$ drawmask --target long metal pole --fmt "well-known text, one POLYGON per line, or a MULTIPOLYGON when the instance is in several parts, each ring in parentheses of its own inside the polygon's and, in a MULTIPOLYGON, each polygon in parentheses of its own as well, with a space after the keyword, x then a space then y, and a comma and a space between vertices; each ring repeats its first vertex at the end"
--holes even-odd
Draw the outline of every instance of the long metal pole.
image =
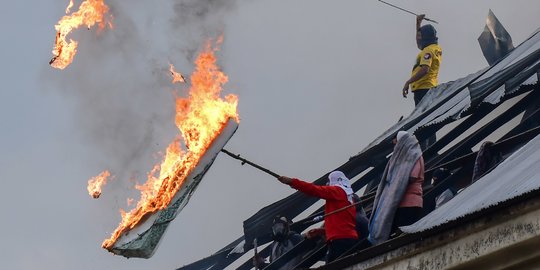
POLYGON ((239 154, 234 154, 230 152, 225 149, 220 150, 225 153, 231 157, 238 160, 242 161, 242 165, 246 164, 246 163, 276 178, 280 178, 278 177, 282 176, 272 171, 254 163, 246 159, 242 158, 241 158, 239 154))
MULTIPOLYGON (((382 0, 378 0, 378 1, 395 8, 411 14, 416 16, 420 15, 418 14, 408 10, 395 5, 384 1, 382 0)), ((434 20, 430 19, 426 17, 425 16, 424 20, 432 22, 438 24, 438 22, 434 20)))

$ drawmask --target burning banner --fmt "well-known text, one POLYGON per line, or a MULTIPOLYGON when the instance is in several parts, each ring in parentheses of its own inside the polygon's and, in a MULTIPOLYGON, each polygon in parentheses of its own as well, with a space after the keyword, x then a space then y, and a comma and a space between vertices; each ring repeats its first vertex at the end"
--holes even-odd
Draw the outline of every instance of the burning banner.
POLYGON ((181 73, 175 71, 174 67, 171 63, 170 66, 169 70, 171 73, 172 79, 173 77, 172 83, 177 83, 177 82, 181 83, 185 83, 186 81, 184 77, 181 73))
POLYGON ((184 207, 197 187, 206 171, 210 168, 217 155, 237 129, 239 120, 237 113, 238 98, 234 95, 229 95, 222 99, 220 93, 228 78, 216 65, 215 50, 209 42, 204 51, 200 54, 195 62, 196 68, 190 79, 192 84, 189 93, 189 98, 176 98, 176 123, 181 133, 187 151, 182 151, 179 137, 172 142, 168 147, 163 161, 160 165, 156 165, 149 175, 146 183, 136 187, 141 191, 140 199, 134 209, 127 213, 121 210, 122 219, 119 225, 109 238, 103 242, 102 247, 116 254, 128 257, 135 257, 148 258, 152 256, 168 225, 184 207))
POLYGON ((87 189, 89 193, 89 195, 96 199, 101 195, 101 191, 102 187, 106 184, 107 180, 110 176, 110 173, 107 169, 100 174, 98 176, 94 177, 89 180, 88 181, 87 189))
POLYGON ((54 48, 52 52, 54 56, 49 63, 53 68, 64 69, 72 62, 77 50, 78 42, 71 39, 67 40, 67 36, 74 30, 85 24, 88 29, 97 24, 100 31, 107 25, 112 29, 111 16, 108 20, 105 16, 109 11, 109 7, 104 2, 104 0, 84 0, 77 11, 69 15, 70 11, 74 4, 72 0, 71 0, 66 9, 66 13, 55 26, 57 33, 54 48))

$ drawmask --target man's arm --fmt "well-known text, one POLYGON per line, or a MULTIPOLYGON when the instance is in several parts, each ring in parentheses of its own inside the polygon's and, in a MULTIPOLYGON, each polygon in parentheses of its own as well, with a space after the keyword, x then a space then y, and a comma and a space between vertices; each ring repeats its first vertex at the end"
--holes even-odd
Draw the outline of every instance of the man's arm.
POLYGON ((264 258, 263 258, 258 254, 256 254, 252 259, 253 266, 257 269, 262 269, 269 265, 270 264, 266 263, 264 258))
POLYGON ((296 245, 302 241, 303 239, 304 241, 304 237, 300 234, 296 232, 294 232, 291 234, 291 238, 290 238, 293 244, 296 245))
POLYGON ((297 179, 290 178, 285 176, 282 176, 278 178, 279 181, 292 187, 293 188, 298 190, 310 196, 312 196, 327 200, 337 199, 341 197, 344 191, 341 188, 333 186, 320 186, 297 179))
POLYGON ((406 98, 409 90, 409 85, 414 82, 420 79, 425 76, 428 72, 429 70, 429 66, 426 65, 422 65, 418 71, 408 80, 406 82, 403 88, 402 92, 404 97, 406 98))
POLYGON ((420 29, 422 20, 425 18, 425 14, 419 14, 421 15, 417 15, 416 20, 416 31, 420 31, 418 30, 420 29))
POLYGON ((410 84, 411 84, 417 81, 423 77, 427 74, 429 70, 429 66, 425 65, 422 65, 418 71, 405 83, 410 84))

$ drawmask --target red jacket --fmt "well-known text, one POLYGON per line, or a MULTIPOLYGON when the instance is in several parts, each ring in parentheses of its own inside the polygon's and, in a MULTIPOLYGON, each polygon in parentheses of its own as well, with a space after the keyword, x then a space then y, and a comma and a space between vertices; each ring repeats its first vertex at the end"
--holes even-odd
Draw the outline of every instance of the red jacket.
MULTIPOLYGON (((342 208, 351 204, 348 200, 345 191, 341 188, 337 186, 320 186, 297 179, 293 179, 289 186, 311 196, 318 197, 326 200, 325 209, 325 214, 329 213, 335 210, 342 208)), ((355 217, 357 213, 354 206, 326 217, 325 218, 325 230, 327 241, 349 238, 358 239, 358 235, 355 229, 356 221, 355 217)))

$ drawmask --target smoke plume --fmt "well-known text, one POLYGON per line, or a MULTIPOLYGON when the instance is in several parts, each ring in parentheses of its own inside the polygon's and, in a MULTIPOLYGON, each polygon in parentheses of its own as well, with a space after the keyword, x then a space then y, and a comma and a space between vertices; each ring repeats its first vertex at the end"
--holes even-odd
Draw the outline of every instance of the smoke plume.
MULTIPOLYGON (((79 42, 79 48, 72 64, 64 70, 56 70, 47 66, 44 72, 45 83, 71 99, 74 104, 73 114, 74 136, 80 136, 82 143, 87 144, 91 150, 88 154, 89 166, 96 167, 96 173, 103 169, 109 169, 118 179, 110 185, 117 189, 131 189, 133 185, 128 179, 134 177, 144 182, 146 175, 159 158, 158 152, 163 151, 178 132, 174 124, 174 94, 184 95, 188 86, 171 84, 171 78, 168 72, 169 64, 174 64, 177 70, 185 74, 191 73, 195 56, 206 40, 216 37, 224 31, 226 15, 233 11, 237 1, 191 0, 161 2, 109 0, 105 2, 111 9, 114 28, 98 33, 94 30, 76 29, 71 37, 79 42)), ((51 40, 56 34, 51 31, 51 40)))

